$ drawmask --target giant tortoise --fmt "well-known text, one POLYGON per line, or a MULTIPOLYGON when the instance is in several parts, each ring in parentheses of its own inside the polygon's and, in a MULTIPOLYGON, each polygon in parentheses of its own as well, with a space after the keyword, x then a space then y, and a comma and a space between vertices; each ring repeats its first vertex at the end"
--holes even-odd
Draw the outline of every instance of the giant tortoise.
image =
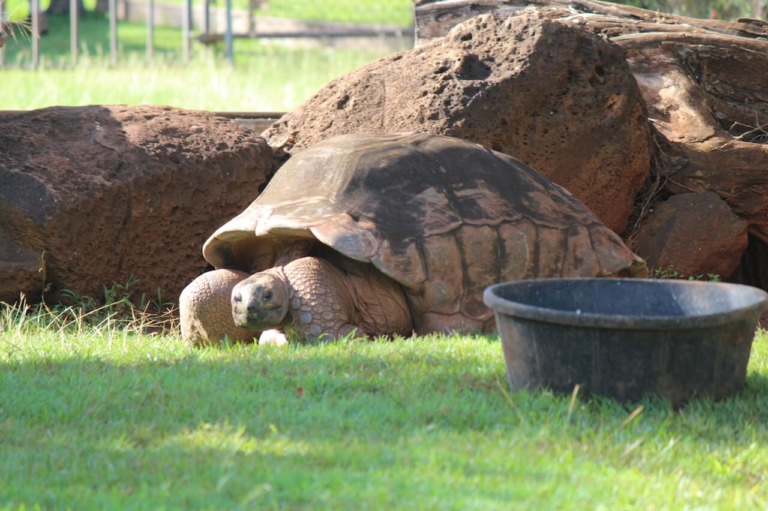
POLYGON ((419 133, 401 134, 356 134, 333 137, 296 155, 280 168, 258 198, 243 212, 217 230, 203 246, 204 258, 218 270, 202 274, 183 291, 180 300, 182 335, 191 344, 250 339, 262 332, 261 340, 335 338, 354 332, 368 336, 424 334, 430 332, 489 332, 495 328, 492 312, 483 304, 483 290, 493 283, 518 279, 553 277, 638 276, 646 274, 645 263, 571 194, 512 157, 460 139, 419 133))

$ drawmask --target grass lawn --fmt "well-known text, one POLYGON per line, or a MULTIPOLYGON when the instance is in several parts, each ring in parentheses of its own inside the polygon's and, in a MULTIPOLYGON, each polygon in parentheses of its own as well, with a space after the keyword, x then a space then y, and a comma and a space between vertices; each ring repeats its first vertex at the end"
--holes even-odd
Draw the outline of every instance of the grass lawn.
POLYGON ((120 50, 117 66, 109 66, 108 21, 92 13, 82 20, 79 64, 73 68, 69 52, 69 22, 66 16, 49 16, 50 32, 40 40, 41 62, 38 71, 30 71, 31 45, 29 39, 20 35, 6 43, 6 68, 0 68, 2 79, 0 110, 23 110, 58 105, 119 104, 165 104, 183 108, 219 111, 291 111, 331 80, 376 59, 410 46, 410 40, 394 41, 392 46, 382 45, 356 48, 338 47, 301 47, 268 42, 237 40, 235 44, 235 63, 231 66, 224 58, 222 45, 209 47, 194 42, 192 61, 186 65, 181 63, 181 31, 170 27, 158 27, 155 32, 155 52, 152 63, 147 62, 145 51, 146 27, 140 23, 121 23, 118 30, 120 50))
POLYGON ((147 65, 138 57, 112 68, 99 63, 92 65, 82 64, 77 67, 51 66, 36 72, 21 68, 0 69, 2 80, 0 99, 0 110, 24 110, 60 105, 74 106, 96 104, 142 104, 169 105, 182 108, 216 111, 279 112, 290 111, 310 97, 331 80, 379 57, 376 53, 326 49, 298 50, 287 48, 265 47, 262 54, 241 62, 233 67, 212 55, 203 55, 188 66, 172 63, 162 63, 147 65))
POLYGON ((608 400, 572 398, 544 392, 507 394, 501 346, 495 337, 431 337, 373 342, 354 340, 323 345, 298 345, 285 348, 246 346, 191 350, 175 334, 151 335, 107 322, 96 325, 53 324, 43 315, 6 309, 0 318, 0 509, 351 509, 477 510, 510 509, 765 509, 768 504, 768 339, 762 332, 755 343, 745 392, 725 402, 696 401, 676 413, 659 399, 626 406, 608 400))
MULTIPOLYGON (((256 11, 256 15, 314 21, 329 21, 391 25, 396 26, 409 26, 413 20, 413 0, 270 0, 256 11)), ((29 0, 5 0, 6 10, 14 21, 24 19, 29 13, 29 0)), ((233 0, 233 9, 247 9, 248 0, 233 0)), ((85 9, 91 10, 95 8, 96 0, 84 0, 85 9)), ((157 0, 157 3, 183 4, 185 0, 157 0)), ((212 0, 211 6, 224 8, 225 3, 220 0, 212 0)), ((47 9, 51 0, 40 0, 41 9, 47 9)), ((204 4, 203 0, 192 0, 193 6, 200 6, 204 4)))

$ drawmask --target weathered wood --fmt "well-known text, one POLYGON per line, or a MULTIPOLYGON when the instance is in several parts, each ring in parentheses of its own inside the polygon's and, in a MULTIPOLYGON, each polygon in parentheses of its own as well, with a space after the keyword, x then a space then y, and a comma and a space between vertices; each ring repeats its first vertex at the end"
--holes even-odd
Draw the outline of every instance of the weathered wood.
POLYGON ((569 18, 589 24, 594 28, 605 28, 604 34, 610 37, 626 34, 648 32, 685 32, 696 33, 701 31, 733 35, 748 38, 768 37, 768 23, 748 18, 743 18, 736 22, 692 18, 661 13, 635 7, 593 0, 439 0, 431 2, 418 2, 415 11, 417 44, 445 35, 453 26, 467 19, 481 14, 492 13, 498 16, 505 17, 526 9, 537 9, 545 16, 551 18, 569 18))
MULTIPOLYGON (((281 39, 338 38, 357 38, 394 37, 409 36, 414 34, 411 30, 394 27, 387 27, 365 28, 352 25, 348 29, 336 29, 285 31, 262 31, 233 33, 233 38, 238 39, 281 39)), ((219 42, 225 39, 226 34, 210 33, 203 33, 198 36, 198 40, 204 44, 211 44, 219 42)))
POLYGON ((276 121, 285 114, 282 112, 216 112, 216 115, 228 118, 240 124, 248 127, 258 132, 261 132, 268 128, 276 121))

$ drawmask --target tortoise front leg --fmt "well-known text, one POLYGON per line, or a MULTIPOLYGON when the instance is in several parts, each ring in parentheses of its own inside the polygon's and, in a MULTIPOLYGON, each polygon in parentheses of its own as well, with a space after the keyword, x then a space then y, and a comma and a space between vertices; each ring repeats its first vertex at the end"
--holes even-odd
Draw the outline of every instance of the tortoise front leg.
POLYGON ((258 343, 260 346, 265 345, 285 346, 288 342, 287 336, 281 331, 277 329, 270 329, 262 332, 259 337, 259 341, 258 343))
POLYGON ((250 275, 246 273, 234 270, 221 269, 205 273, 198 277, 183 290, 179 298, 181 336, 189 345, 196 346, 218 344, 227 339, 233 342, 249 342, 253 340, 255 332, 242 328, 237 327, 233 321, 231 307, 231 293, 235 285, 250 275))
POLYGON ((286 265, 283 269, 286 278, 290 284, 289 310, 288 312, 289 320, 285 326, 285 332, 289 339, 311 340, 315 339, 330 340, 342 337, 356 330, 363 334, 358 323, 358 317, 346 280, 346 274, 325 260, 313 257, 305 257, 286 265))

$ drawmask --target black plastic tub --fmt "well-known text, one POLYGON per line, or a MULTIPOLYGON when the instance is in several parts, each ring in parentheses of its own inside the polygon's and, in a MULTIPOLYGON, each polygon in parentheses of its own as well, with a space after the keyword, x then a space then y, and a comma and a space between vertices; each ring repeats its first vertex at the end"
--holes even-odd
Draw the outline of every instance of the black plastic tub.
POLYGON ((509 282, 488 287, 484 295, 485 303, 494 311, 502 342, 509 384, 513 390, 545 388, 570 393, 577 384, 586 393, 608 396, 623 401, 637 400, 646 394, 660 395, 678 406, 699 395, 720 400, 743 388, 752 344, 760 314, 768 303, 768 294, 759 289, 744 285, 708 282, 648 279, 543 279, 509 282))

